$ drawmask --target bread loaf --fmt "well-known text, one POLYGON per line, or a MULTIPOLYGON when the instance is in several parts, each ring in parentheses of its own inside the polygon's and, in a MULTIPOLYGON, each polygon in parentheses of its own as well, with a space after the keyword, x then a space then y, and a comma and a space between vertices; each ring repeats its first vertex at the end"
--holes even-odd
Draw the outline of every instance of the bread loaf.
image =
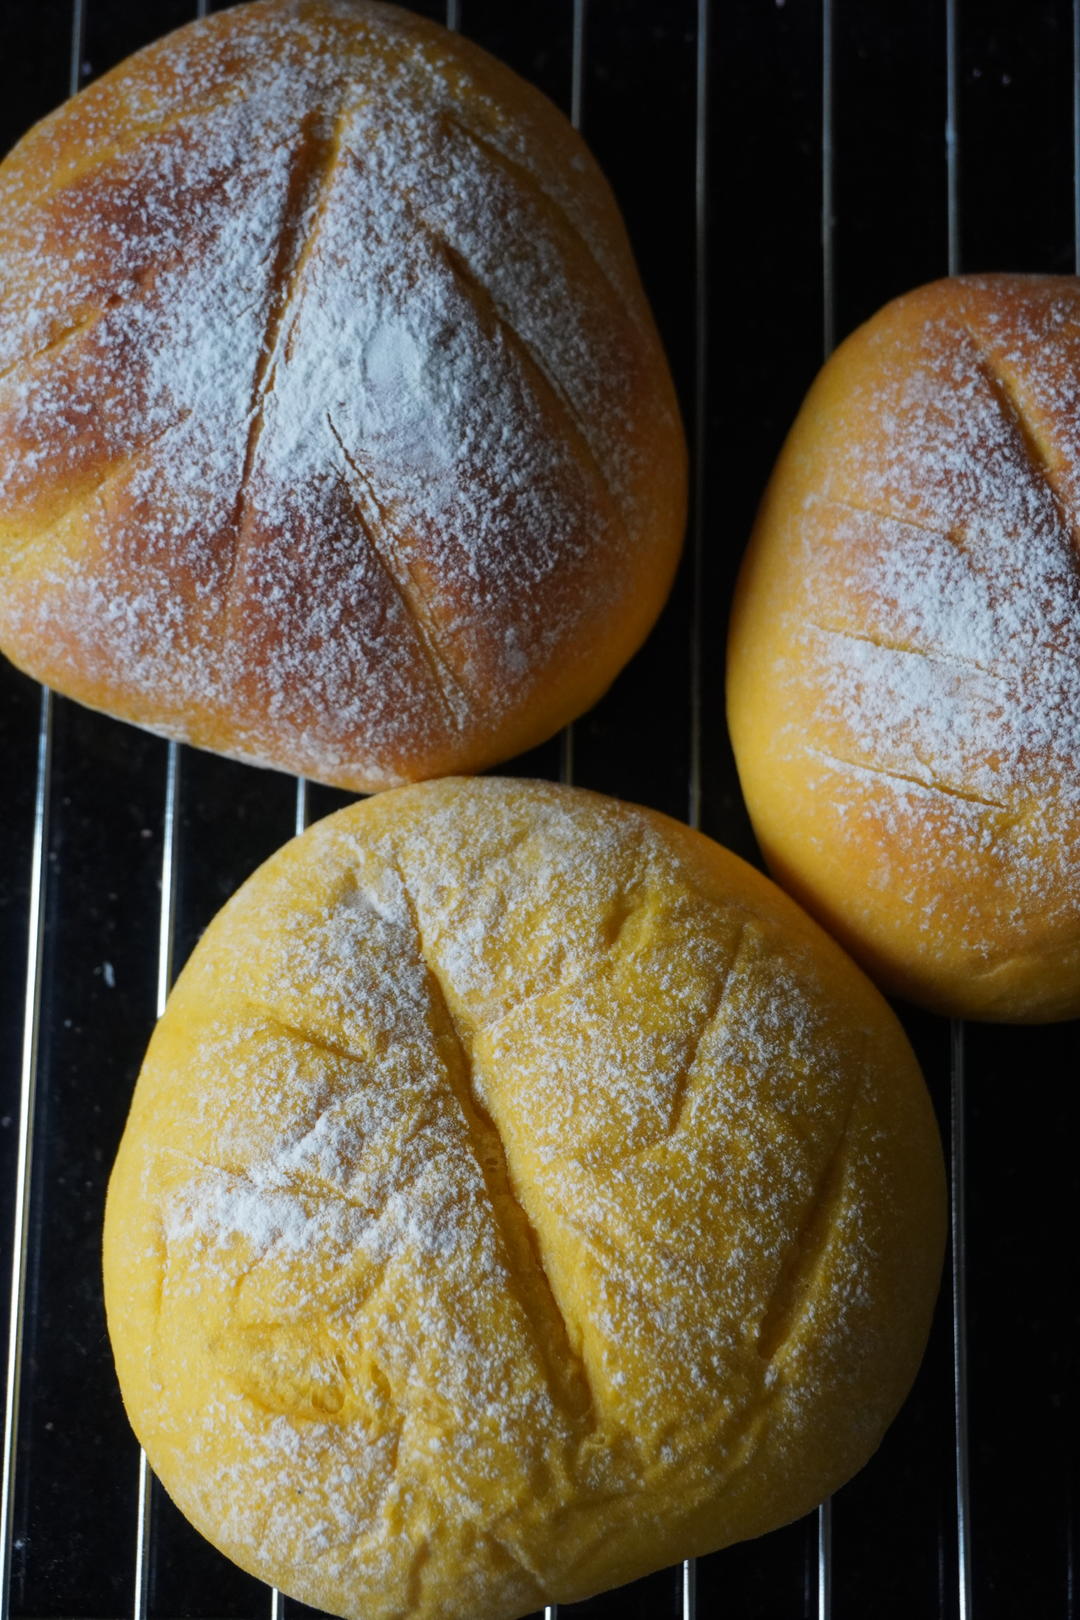
POLYGON ((1074 278, 994 276, 939 281, 889 305, 841 347, 813 386, 777 465, 749 548, 733 610, 729 657, 729 716, 740 775, 760 845, 774 874, 888 989, 948 1014, 1017 1021, 1065 1018, 1080 1014, 1080 584, 1076 529, 1080 504, 1080 284, 1074 278))
POLYGON ((659 610, 676 564, 684 519, 685 449, 670 380, 612 196, 578 135, 543 97, 467 41, 402 10, 357 0, 257 0, 184 27, 105 76, 31 131, 0 167, 0 646, 22 668, 81 701, 198 745, 360 789, 487 765, 540 740, 595 700, 641 641, 659 610))
POLYGON ((108 1320, 125 1403, 155 1472, 192 1522, 240 1565, 309 1603, 361 1620, 499 1620, 584 1595, 799 1516, 866 1462, 910 1385, 927 1332, 943 1246, 943 1186, 934 1119, 916 1064, 893 1014, 845 955, 770 882, 703 837, 659 815, 578 791, 525 781, 447 780, 380 795, 321 823, 270 859, 215 919, 180 978, 148 1052, 110 1187, 104 1243, 108 1320))

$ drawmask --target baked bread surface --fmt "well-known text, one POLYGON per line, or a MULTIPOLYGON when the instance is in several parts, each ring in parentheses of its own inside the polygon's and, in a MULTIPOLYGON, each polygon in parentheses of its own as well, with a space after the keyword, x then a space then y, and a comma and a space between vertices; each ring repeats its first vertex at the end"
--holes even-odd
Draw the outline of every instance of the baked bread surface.
POLYGON ((20 667, 81 701, 202 746, 360 789, 483 766, 540 740, 596 699, 643 638, 664 600, 682 539, 686 455, 671 383, 613 198, 582 141, 547 100, 466 40, 401 10, 358 0, 256 0, 190 25, 129 59, 33 129, 0 166, 0 646, 20 667))
POLYGON ((742 785, 763 852, 775 876, 889 989, 947 1014, 1016 1021, 1064 1018, 1080 1014, 1080 582, 1076 539, 1080 502, 1080 284, 1073 278, 994 276, 941 281, 889 304, 839 349, 813 386, 777 464, 746 557, 732 614, 728 672, 729 719, 742 785))
POLYGON ((580 1597, 799 1516, 866 1462, 910 1385, 925 1341, 944 1241, 942 1172, 934 1119, 916 1064, 893 1014, 848 958, 770 882, 709 841, 662 816, 565 787, 488 779, 443 781, 384 794, 323 821, 272 858, 219 914, 183 972, 151 1043, 110 1187, 104 1244, 108 1321, 127 1410, 155 1471, 192 1523, 240 1564, 305 1601, 348 1616, 496 1620, 580 1597))

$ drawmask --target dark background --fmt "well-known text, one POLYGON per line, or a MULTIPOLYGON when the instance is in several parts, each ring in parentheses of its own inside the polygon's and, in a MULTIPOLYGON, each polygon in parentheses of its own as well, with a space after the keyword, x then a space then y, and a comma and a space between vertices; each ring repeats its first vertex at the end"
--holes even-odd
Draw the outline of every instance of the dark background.
MULTIPOLYGON (((1072 271, 1076 257, 1075 18, 1068 3, 972 1, 950 17, 942 0, 579 0, 582 128, 618 192, 671 360, 696 461, 691 541, 673 598, 652 640, 602 703, 573 729, 574 780, 666 810, 754 857, 723 727, 722 649, 732 578, 769 465, 832 332, 839 339, 889 297, 950 268, 1072 271)), ((960 1289, 950 1265, 929 1352, 914 1393, 873 1463, 818 1516, 698 1564, 696 1614, 734 1620, 1075 1616, 1075 1293, 1078 1029, 959 1028, 900 1008, 924 1064, 963 1197, 954 1206, 960 1289), (954 1379, 970 1429, 957 1452, 954 1379)), ((20 1617, 121 1616, 133 1605, 137 1455, 114 1384, 100 1300, 98 1246, 105 1181, 155 1009, 168 748, 164 743, 57 699, 52 709, 42 865, 44 926, 32 1138, 12 1523, 10 1613, 20 1617)), ((0 1263, 8 1276, 12 1250, 41 700, 37 688, 5 666, 0 684, 0 1263)), ((219 904, 294 829, 294 782, 181 750, 177 804, 176 963, 180 963, 219 904)), ((74 0, 0 0, 0 150, 68 93, 74 0)), ((155 1493, 148 1613, 160 1617, 270 1616, 270 1595, 212 1552, 155 1493)), ((460 26, 570 109, 574 63, 574 0, 459 0, 460 26)), ((85 0, 81 82, 195 12, 197 0, 85 0)), ((684 1620, 683 1574, 676 1570, 573 1609, 579 1620, 684 1620)), ((556 776, 558 741, 508 768, 556 776)), ((325 814, 342 796, 313 788, 309 813, 325 814)))

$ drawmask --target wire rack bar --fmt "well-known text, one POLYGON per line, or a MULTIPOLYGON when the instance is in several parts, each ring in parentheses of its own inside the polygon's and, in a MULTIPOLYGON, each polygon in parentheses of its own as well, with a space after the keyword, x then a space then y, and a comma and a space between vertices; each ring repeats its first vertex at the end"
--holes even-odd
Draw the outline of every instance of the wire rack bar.
MULTIPOLYGON (((0 1492, 0 1614, 6 1619, 9 1613, 13 1553, 15 1462, 25 1320, 30 1197, 34 1143, 35 1105, 40 1030, 53 723, 53 696, 47 688, 42 688, 40 699, 28 921, 27 962, 22 1049, 10 1294, 9 1334, 3 1445, 3 1471, 0 1492)), ((73 58, 76 44, 81 47, 81 34, 73 39, 73 58)))
POLYGON ((705 492, 708 314, 708 245, 707 241, 709 0, 698 0, 696 67, 694 332, 695 336, 694 397, 694 455, 690 664, 690 751, 688 819, 690 826, 700 829, 702 804, 704 585, 704 510, 705 492))
MULTIPOLYGON (((583 127, 586 19, 587 0, 574 0, 572 19, 570 115, 572 126, 580 132, 583 127)), ((572 720, 563 728, 559 738, 559 775, 561 783, 572 784, 575 772, 575 728, 572 720)), ((552 1616, 555 1612, 553 1607, 548 1611, 552 1616)))
POLYGON ((310 815, 310 803, 307 779, 301 776, 296 778, 294 825, 294 833, 298 835, 304 832, 308 826, 310 815))
POLYGON ((697 1612, 697 1560, 693 1558, 683 1562, 681 1570, 680 1595, 680 1620, 694 1620, 697 1612))
MULTIPOLYGON (((574 128, 580 132, 583 126, 586 0, 574 0, 572 25, 570 118, 574 128)), ((559 776, 562 783, 569 785, 573 783, 575 771, 575 728, 572 720, 562 730, 559 741, 559 776)), ((550 1603, 543 1610, 544 1620, 557 1620, 558 1604, 550 1603)))
MULTIPOLYGON (((822 0, 821 25, 821 207, 820 230, 822 286, 822 338, 823 358, 827 359, 835 347, 836 333, 835 237, 834 50, 835 34, 833 0, 822 0)), ((817 1509, 816 1562, 816 1620, 829 1620, 832 1612, 832 1500, 827 1498, 817 1509)))
MULTIPOLYGON (((156 1017, 163 1015, 173 977, 176 903, 179 870, 178 861, 177 816, 180 762, 179 746, 170 740, 167 751, 159 928, 156 1017)), ((144 1449, 140 1447, 138 1469, 134 1585, 132 1611, 135 1620, 144 1620, 148 1609, 152 1554, 151 1518, 153 1478, 144 1449)), ((209 13, 209 0, 196 0, 195 19, 204 19, 209 13)))
MULTIPOLYGON (((570 115, 572 125, 579 133, 583 130, 587 0, 574 0, 572 19, 570 115)), ((572 720, 562 730, 559 741, 559 776, 561 782, 568 785, 573 783, 575 771, 575 728, 572 720)), ((544 1607, 544 1620, 557 1620, 558 1605, 553 1603, 544 1607)))
MULTIPOLYGON (((702 805, 704 580, 704 506, 705 492, 708 312, 708 113, 709 0, 698 0, 696 21, 694 177, 695 221, 694 306, 693 525, 691 540, 691 608, 689 676, 690 742, 688 793, 688 824, 700 829, 702 805)), ((696 1620, 697 1574, 696 1559, 683 1561, 681 1576, 681 1620, 696 1620)))
MULTIPOLYGON (((950 1116, 949 1149, 950 1202, 950 1253, 952 1276, 952 1326, 957 1590, 955 1612, 958 1620, 972 1620, 971 1504, 969 1474, 966 1207, 965 1040, 963 1021, 950 1021, 950 1116)), ((946 166, 949 275, 958 274, 960 262, 958 8, 958 0, 946 0, 946 166)))
MULTIPOLYGON (((163 824, 158 945, 158 966, 155 1013, 158 1019, 163 1015, 173 978, 175 929, 179 872, 178 833, 178 812, 181 760, 179 745, 171 740, 167 746, 163 824)), ((132 1613, 135 1620, 144 1620, 148 1610, 152 1557, 152 1511, 153 1477, 144 1451, 140 1448, 139 1454, 136 1511, 136 1525, 132 1613)))
POLYGON ((822 270, 822 321, 823 351, 827 358, 835 346, 834 197, 834 20, 832 0, 822 0, 822 72, 821 95, 822 145, 821 156, 821 248, 822 270))
POLYGON ((948 274, 958 274, 960 263, 959 208, 959 139, 958 116, 957 0, 946 0, 945 16, 946 28, 946 178, 947 188, 948 274))
POLYGON ((134 1620, 145 1620, 148 1609, 152 1551, 151 1544, 151 1521, 153 1478, 145 1452, 141 1447, 139 1452, 136 1509, 136 1536, 132 1609, 134 1620))
POLYGON ((177 831, 180 770, 180 752, 177 742, 169 742, 167 746, 162 854, 158 952, 158 969, 155 1014, 158 1019, 163 1015, 173 978, 176 899, 179 872, 177 831))
MULTIPOLYGON (((297 776, 295 786, 294 833, 297 837, 305 831, 309 823, 310 809, 308 782, 304 776, 297 776)), ((285 1620, 285 1596, 280 1590, 273 1586, 269 1588, 270 1604, 270 1620, 285 1620)), ((447 0, 447 25, 451 28, 458 28, 460 19, 460 0, 447 0)), ((200 6, 205 6, 209 0, 199 0, 200 6)))
POLYGON ((86 12, 86 0, 73 0, 72 13, 69 72, 69 95, 74 96, 80 87, 84 51, 86 12))
MULTIPOLYGON (((49 826, 49 802, 52 768, 54 702, 52 691, 42 686, 40 696, 27 938, 27 958, 21 1064, 10 1292, 8 1355, 6 1367, 2 1470, 0 1485, 0 1617, 4 1620, 10 1615, 13 1555, 15 1467, 26 1307, 26 1286, 36 1095, 40 1034, 49 826)), ((74 96, 80 85, 85 36, 85 0, 72 0, 68 71, 68 93, 74 96)))
POLYGON ((956 1492, 957 1620, 969 1620, 972 1613, 968 1399, 967 1285, 966 1233, 965 1056, 964 1024, 959 1020, 950 1021, 950 1241, 952 1268, 953 1377, 956 1492))
POLYGON ((571 96, 570 115, 573 127, 579 131, 583 128, 584 76, 586 20, 586 0, 574 0, 573 13, 571 96))
POLYGON ((818 1507, 817 1514, 817 1573, 816 1600, 818 1620, 828 1620, 832 1612, 832 1559, 833 1505, 830 1497, 818 1507))
POLYGON ((559 778, 561 782, 568 785, 573 783, 575 770, 574 725, 571 720, 563 729, 559 736, 559 778))

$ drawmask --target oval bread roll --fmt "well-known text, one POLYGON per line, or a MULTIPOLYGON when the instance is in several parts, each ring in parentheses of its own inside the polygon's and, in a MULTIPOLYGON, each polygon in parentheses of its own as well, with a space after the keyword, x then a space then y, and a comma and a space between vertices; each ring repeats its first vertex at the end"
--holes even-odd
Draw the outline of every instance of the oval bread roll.
POLYGON ((1080 508, 1080 283, 1071 278, 1000 276, 941 281, 890 304, 837 351, 811 390, 770 482, 743 569, 731 620, 728 715, 743 788, 763 853, 773 873, 888 989, 948 1014, 1021 1022, 1080 1015, 1080 578, 1076 516, 1080 508))
POLYGON ((257 0, 190 25, 131 58, 33 129, 0 167, 0 647, 21 667, 80 701, 202 746, 362 790, 487 764, 538 742, 593 702, 643 639, 665 599, 682 539, 686 455, 671 383, 615 204, 583 142, 547 100, 470 43, 402 10, 357 0, 257 0))
POLYGON ((841 951, 770 882, 703 837, 662 816, 569 788, 493 779, 444 781, 385 794, 329 818, 273 857, 217 916, 179 980, 149 1050, 109 1191, 104 1250, 109 1325, 126 1406, 155 1471, 191 1522, 239 1564, 309 1603, 362 1620, 496 1620, 579 1597, 799 1516, 866 1462, 911 1383, 926 1338, 943 1249, 943 1183, 935 1122, 915 1061, 891 1010, 841 951))

